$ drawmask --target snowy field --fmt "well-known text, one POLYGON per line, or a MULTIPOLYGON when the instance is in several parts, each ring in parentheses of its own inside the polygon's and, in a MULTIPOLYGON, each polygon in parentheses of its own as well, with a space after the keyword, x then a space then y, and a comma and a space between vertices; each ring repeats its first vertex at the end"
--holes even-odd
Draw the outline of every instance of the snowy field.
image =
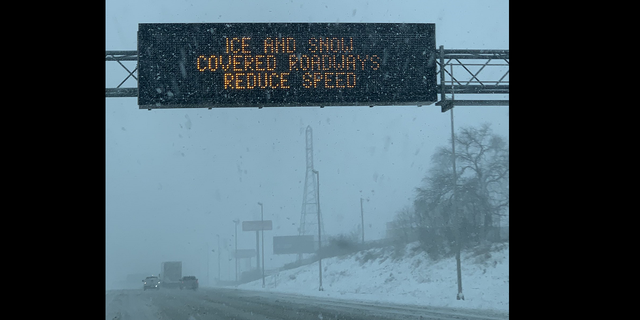
POLYGON ((323 291, 318 291, 318 263, 280 272, 266 277, 265 282, 266 286, 262 289, 262 279, 238 286, 239 289, 279 292, 372 302, 386 302, 425 306, 489 310, 509 313, 509 244, 504 243, 462 252, 461 261, 463 292, 465 300, 456 300, 457 282, 455 257, 445 258, 438 261, 431 260, 426 253, 414 250, 418 243, 411 243, 404 248, 404 254, 394 254, 392 248, 377 248, 339 257, 322 259, 323 275, 323 291))

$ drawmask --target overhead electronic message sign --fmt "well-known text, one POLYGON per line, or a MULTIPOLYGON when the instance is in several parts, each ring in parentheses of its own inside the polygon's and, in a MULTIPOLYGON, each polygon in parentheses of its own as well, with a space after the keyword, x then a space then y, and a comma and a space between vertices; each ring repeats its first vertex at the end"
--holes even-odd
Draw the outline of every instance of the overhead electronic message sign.
POLYGON ((167 108, 268 107, 286 106, 425 105, 436 102, 436 60, 435 25, 419 23, 183 23, 170 24, 139 24, 138 37, 138 102, 140 109, 167 108))

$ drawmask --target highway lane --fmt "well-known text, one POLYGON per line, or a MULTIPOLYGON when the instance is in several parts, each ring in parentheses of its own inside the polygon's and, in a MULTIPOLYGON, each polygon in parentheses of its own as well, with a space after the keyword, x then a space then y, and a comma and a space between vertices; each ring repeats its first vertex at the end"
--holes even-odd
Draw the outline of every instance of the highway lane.
POLYGON ((188 290, 168 289, 156 291, 150 290, 108 290, 106 296, 106 320, 146 319, 163 320, 235 319, 240 320, 299 320, 314 319, 327 320, 331 319, 350 320, 425 319, 458 320, 507 320, 509 315, 489 312, 452 310, 444 308, 419 307, 402 305, 359 302, 335 299, 302 296, 276 293, 217 288, 200 288, 196 291, 188 290))

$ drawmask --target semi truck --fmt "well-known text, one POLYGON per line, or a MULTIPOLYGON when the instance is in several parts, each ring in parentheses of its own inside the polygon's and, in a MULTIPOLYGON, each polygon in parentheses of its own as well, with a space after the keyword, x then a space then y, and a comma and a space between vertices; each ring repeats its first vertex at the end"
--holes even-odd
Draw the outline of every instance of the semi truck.
POLYGON ((179 288, 181 283, 182 273, 182 261, 168 261, 161 263, 160 284, 162 288, 179 288))

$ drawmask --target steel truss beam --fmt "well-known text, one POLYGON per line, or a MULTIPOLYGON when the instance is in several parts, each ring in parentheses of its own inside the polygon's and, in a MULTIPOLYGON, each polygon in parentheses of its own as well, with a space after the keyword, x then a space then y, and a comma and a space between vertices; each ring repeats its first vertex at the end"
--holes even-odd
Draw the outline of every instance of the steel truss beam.
POLYGON ((136 81, 136 87, 127 87, 121 88, 122 84, 124 84, 131 76, 137 81, 137 78, 135 74, 137 71, 137 61, 138 59, 137 50, 128 50, 126 51, 106 51, 106 62, 117 62, 122 68, 128 72, 128 75, 120 83, 116 88, 106 88, 106 97, 138 97, 138 92, 137 83, 136 81), (122 61, 136 61, 136 66, 132 71, 123 64, 122 61))
MULTIPOLYGON (((437 71, 439 82, 437 86, 437 91, 441 96, 441 100, 435 104, 442 107, 442 113, 455 106, 508 106, 509 100, 490 99, 482 100, 454 100, 455 94, 462 95, 468 94, 509 95, 509 50, 480 50, 458 49, 445 49, 441 45, 438 52, 437 71)), ((138 97, 137 82, 135 87, 121 87, 130 77, 136 80, 138 55, 136 50, 128 50, 124 51, 106 51, 105 62, 117 62, 128 74, 116 88, 106 88, 106 97, 138 97), (131 70, 124 65, 121 61, 136 61, 136 67, 131 70)))
POLYGON ((440 111, 444 112, 456 106, 509 106, 509 99, 496 99, 474 100, 468 99, 458 100, 454 98, 456 94, 478 94, 509 95, 509 50, 487 50, 451 49, 445 50, 443 46, 439 46, 439 54, 437 75, 440 81, 437 87, 437 91, 441 96, 441 100, 435 104, 442 107, 440 111))

